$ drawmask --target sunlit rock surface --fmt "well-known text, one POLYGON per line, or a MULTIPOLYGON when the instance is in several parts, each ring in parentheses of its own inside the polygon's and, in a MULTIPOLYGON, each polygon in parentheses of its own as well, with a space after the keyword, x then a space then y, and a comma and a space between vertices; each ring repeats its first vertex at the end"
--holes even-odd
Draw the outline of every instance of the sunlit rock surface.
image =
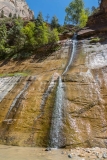
POLYGON ((17 84, 20 79, 20 77, 7 77, 5 78, 0 78, 0 102, 4 99, 2 98, 6 98, 5 97, 12 89, 15 85, 16 84, 17 84))
POLYGON ((84 40, 80 42, 79 43, 77 49, 77 54, 71 68, 68 72, 63 78, 65 85, 66 105, 65 110, 66 110, 65 115, 65 127, 66 145, 69 147, 78 147, 76 146, 85 147, 107 147, 107 113, 107 55, 106 57, 107 51, 107 43, 106 41, 101 44, 99 43, 93 44, 89 44, 90 40, 84 40), (83 46, 82 47, 80 51, 79 46, 83 46))
POLYGON ((32 10, 31 11, 28 5, 25 0, 0 0, 0 10, 3 10, 4 12, 4 14, 6 17, 9 16, 10 13, 12 13, 12 15, 16 14, 16 16, 19 16, 23 18, 28 19, 28 20, 33 18, 34 14, 32 10))
MULTIPOLYGON (((78 42, 72 63, 66 73, 62 75, 68 63, 71 55, 72 46, 70 50, 69 46, 72 45, 72 41, 64 41, 63 47, 59 51, 55 52, 41 60, 31 58, 33 59, 26 60, 22 62, 17 62, 9 61, 7 64, 1 63, 0 71, 1 75, 6 72, 6 73, 27 72, 29 76, 23 77, 24 76, 14 77, 6 77, 0 79, 1 85, 0 89, 8 88, 6 83, 10 83, 8 85, 11 89, 7 92, 0 102, 0 143, 3 144, 25 146, 40 146, 45 147, 49 146, 51 138, 50 137, 51 129, 53 123, 52 118, 55 119, 54 123, 55 129, 53 128, 54 132, 57 127, 61 125, 61 134, 58 127, 58 136, 63 135, 63 139, 60 136, 59 139, 62 148, 63 147, 71 148, 78 147, 107 147, 107 55, 107 38, 105 37, 103 42, 99 43, 100 42, 91 44, 89 39, 82 40, 78 42), (59 102, 63 103, 63 112, 58 112, 62 115, 55 115, 54 108, 57 97, 57 93, 59 95, 57 88, 59 75, 62 78, 60 91, 61 93, 63 89, 63 98, 59 96, 59 102), (61 117, 61 123, 57 120, 61 117), (14 84, 12 87, 10 81, 14 84)), ((59 108, 57 106, 57 111, 59 108)))
POLYGON ((4 144, 24 146, 48 146, 49 142, 51 122, 53 109, 56 95, 56 91, 58 79, 59 75, 61 75, 66 65, 68 59, 69 47, 66 43, 66 41, 63 41, 63 47, 59 50, 51 54, 43 59, 43 55, 37 59, 33 58, 23 61, 19 62, 15 61, 16 62, 10 61, 5 64, 5 66, 3 62, 0 63, 0 76, 1 74, 16 73, 20 75, 16 77, 9 77, 1 78, 0 80, 3 81, 1 84, 2 85, 1 90, 6 87, 6 94, 0 103, 0 143, 4 144), (12 80, 19 79, 16 83, 12 80), (24 77, 24 73, 28 73, 28 75, 24 77), (11 90, 7 90, 8 87, 11 87, 11 90), (12 89, 11 85, 14 85, 12 89))

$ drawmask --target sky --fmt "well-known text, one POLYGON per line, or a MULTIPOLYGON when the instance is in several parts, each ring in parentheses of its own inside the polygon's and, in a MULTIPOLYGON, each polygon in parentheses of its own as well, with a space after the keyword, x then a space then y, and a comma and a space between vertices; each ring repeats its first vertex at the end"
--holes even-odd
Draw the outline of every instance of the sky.
MULTIPOLYGON (((48 14, 50 18, 49 17, 49 21, 51 20, 53 16, 56 16, 59 20, 59 24, 62 24, 63 26, 65 15, 66 15, 65 10, 65 9, 69 4, 72 0, 26 0, 31 10, 33 10, 35 14, 35 17, 37 17, 38 13, 41 12, 42 12, 44 19, 45 21, 48 14)), ((98 0, 84 0, 85 5, 86 9, 87 7, 90 8, 93 6, 96 6, 97 8, 98 4, 98 0)))

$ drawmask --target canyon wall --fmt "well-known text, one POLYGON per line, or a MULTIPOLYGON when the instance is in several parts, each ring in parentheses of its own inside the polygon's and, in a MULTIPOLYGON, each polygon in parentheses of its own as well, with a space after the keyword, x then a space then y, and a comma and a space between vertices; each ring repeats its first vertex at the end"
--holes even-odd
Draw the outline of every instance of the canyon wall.
MULTIPOLYGON (((5 77, 0 78, 0 143, 3 144, 23 146, 40 146, 45 147, 50 146, 50 138, 52 124, 53 124, 52 119, 56 119, 56 127, 58 123, 61 129, 58 133, 57 141, 58 140, 59 147, 75 148, 76 147, 107 147, 107 88, 107 38, 106 35, 104 41, 100 43, 99 42, 92 44, 89 39, 81 40, 77 41, 76 51, 73 58, 72 64, 68 67, 67 71, 63 76, 62 74, 69 63, 70 58, 72 55, 72 41, 66 41, 60 50, 53 53, 47 57, 43 59, 32 59, 26 60, 22 62, 17 62, 9 61, 7 64, 1 63, 0 71, 0 75, 5 73, 5 77), (53 115, 55 104, 60 102, 59 106, 62 106, 61 117, 58 113, 53 115), (58 79, 59 75, 62 75, 62 83, 59 93, 58 89, 58 79), (65 96, 57 101, 58 97, 56 98, 62 90, 65 96), (16 74, 12 77, 9 77, 12 73, 16 74), (25 72, 29 75, 24 76, 25 72), (59 122, 60 117, 61 118, 60 125, 59 122)), ((54 130, 54 134, 51 138, 54 137, 54 141, 56 134, 54 130)))
POLYGON ((107 12, 107 1, 106 0, 102 0, 101 2, 100 9, 102 11, 107 12))
POLYGON ((99 11, 93 15, 89 17, 87 24, 88 27, 102 27, 106 25, 107 25, 107 1, 106 0, 102 0, 101 2, 99 11))
MULTIPOLYGON (((69 40, 61 41, 62 47, 57 51, 43 56, 43 54, 38 57, 35 56, 23 61, 15 61, 11 60, 6 62, 1 61, 0 64, 0 134, 0 143, 8 145, 29 146, 34 146, 46 147, 57 140, 58 146, 59 147, 73 148, 78 147, 103 147, 107 148, 107 35, 102 33, 96 35, 99 36, 99 41, 96 40, 96 36, 81 40, 78 40, 76 46, 74 47, 74 40, 69 40)), ((103 12, 96 16, 101 16, 105 14, 104 10, 103 12)), ((98 20, 97 18, 95 24, 98 20)))
POLYGON ((25 0, 0 0, 0 10, 3 10, 4 12, 4 14, 7 18, 11 12, 13 16, 15 13, 16 15, 21 17, 25 19, 29 19, 28 20, 33 18, 34 14, 32 10, 31 11, 28 5, 25 0))
POLYGON ((69 46, 61 47, 61 50, 55 52, 43 58, 43 55, 38 59, 33 58, 20 62, 9 61, 5 66, 2 62, 0 65, 0 74, 6 76, 1 78, 0 79, 0 135, 0 143, 4 144, 24 146, 45 146, 45 147, 49 145, 51 122, 53 110, 56 94, 57 82, 58 76, 62 73, 67 62, 69 50, 69 46), (14 72, 14 76, 10 77, 14 72))

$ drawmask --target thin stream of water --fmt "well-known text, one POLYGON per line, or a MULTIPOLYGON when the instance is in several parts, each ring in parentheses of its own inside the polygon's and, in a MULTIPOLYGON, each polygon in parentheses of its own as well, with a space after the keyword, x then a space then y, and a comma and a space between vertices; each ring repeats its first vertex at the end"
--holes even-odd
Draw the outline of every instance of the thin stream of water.
MULTIPOLYGON (((50 147, 55 148, 57 148, 63 146, 63 142, 64 144, 63 139, 62 131, 63 123, 63 108, 64 104, 63 106, 64 100, 63 102, 64 98, 64 93, 62 79, 60 75, 57 89, 56 98, 56 99, 53 112, 51 125, 50 138, 50 147)), ((64 75, 68 70, 70 66, 73 61, 74 56, 76 49, 76 42, 77 44, 76 38, 76 34, 74 34, 73 41, 73 47, 70 59, 68 64, 65 70, 62 75, 64 75)))
POLYGON ((61 138, 62 138, 61 135, 62 120, 63 118, 63 109, 62 111, 63 105, 63 99, 64 95, 63 86, 62 80, 60 75, 59 80, 56 96, 56 99, 54 107, 53 115, 52 116, 51 129, 50 136, 51 134, 50 143, 51 147, 56 148, 61 146, 61 141, 62 143, 61 138))
POLYGON ((71 56, 68 64, 66 68, 65 69, 65 70, 62 75, 63 75, 67 72, 69 68, 72 63, 76 49, 77 40, 76 39, 77 35, 75 34, 74 33, 72 45, 73 45, 71 56))

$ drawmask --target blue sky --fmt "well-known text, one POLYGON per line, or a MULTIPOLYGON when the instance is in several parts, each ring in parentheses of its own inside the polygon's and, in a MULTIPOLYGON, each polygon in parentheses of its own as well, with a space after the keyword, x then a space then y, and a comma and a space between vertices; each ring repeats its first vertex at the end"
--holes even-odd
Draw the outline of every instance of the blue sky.
MULTIPOLYGON (((48 20, 52 20, 51 19, 54 15, 57 16, 58 20, 59 18, 59 23, 62 24, 63 24, 65 15, 65 9, 69 4, 72 0, 26 0, 31 9, 34 11, 36 17, 39 12, 40 11, 41 11, 45 20, 46 20, 46 17, 49 13, 50 19, 48 20)), ((98 6, 98 0, 84 0, 85 6, 86 7, 92 8, 90 7, 94 6, 98 6)))

